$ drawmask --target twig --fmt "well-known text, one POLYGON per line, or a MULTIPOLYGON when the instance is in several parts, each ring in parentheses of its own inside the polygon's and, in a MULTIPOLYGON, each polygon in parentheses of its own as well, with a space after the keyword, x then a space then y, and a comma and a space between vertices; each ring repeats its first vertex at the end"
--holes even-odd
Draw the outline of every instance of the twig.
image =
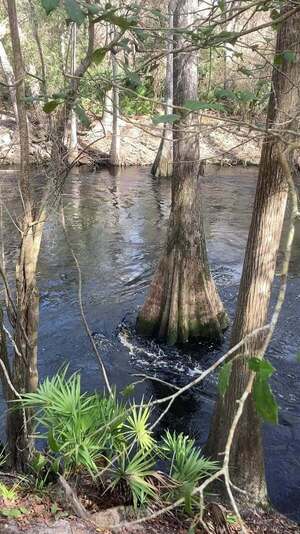
POLYGON ((79 500, 75 492, 71 487, 64 477, 60 474, 57 482, 64 492, 67 503, 68 503, 76 515, 78 517, 82 519, 87 519, 91 516, 90 515, 86 510, 79 500))

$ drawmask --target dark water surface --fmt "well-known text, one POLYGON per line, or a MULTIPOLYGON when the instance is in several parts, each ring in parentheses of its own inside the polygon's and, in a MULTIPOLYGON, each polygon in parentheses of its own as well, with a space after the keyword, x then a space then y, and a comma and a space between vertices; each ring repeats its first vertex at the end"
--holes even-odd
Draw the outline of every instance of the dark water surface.
MULTIPOLYGON (((170 189, 168 181, 154 181, 146 168, 129 168, 114 176, 107 171, 76 174, 69 177, 64 196, 65 213, 70 239, 80 262, 83 278, 83 298, 88 321, 103 355, 111 381, 121 388, 131 381, 133 373, 147 373, 177 384, 186 383, 225 350, 228 336, 223 347, 218 349, 199 345, 192 350, 169 349, 137 338, 130 327, 142 302, 163 243, 170 202, 170 189)), ((274 505, 291 518, 300 520, 300 367, 295 358, 300 348, 300 226, 298 226, 291 266, 287 298, 279 325, 269 350, 269 356, 277 370, 273 380, 273 387, 280 405, 280 422, 278 426, 266 425, 264 434, 267 476, 271 498, 274 505)), ((64 362, 70 362, 70 371, 80 370, 83 386, 89 390, 102 388, 103 384, 96 360, 82 326, 78 304, 77 287, 77 273, 56 212, 52 212, 45 229, 39 265, 39 284, 41 292, 39 367, 41 377, 54 374, 64 362)), ((209 168, 203 181, 203 202, 205 206, 207 238, 210 261, 222 297, 229 312, 233 317, 256 181, 256 170, 236 168, 224 169, 209 168)), ((191 433, 201 445, 205 442, 215 395, 216 377, 210 377, 205 383, 182 397, 172 408, 161 425, 191 433)), ((15 173, 2 171, 0 175, 1 193, 11 213, 16 214, 20 209, 15 173)), ((6 258, 8 270, 16 253, 17 236, 13 224, 5 213, 4 224, 6 258)), ((138 394, 148 397, 166 395, 171 391, 160 384, 150 381, 139 387, 138 394)), ((274 295, 279 284, 276 279, 274 295)))

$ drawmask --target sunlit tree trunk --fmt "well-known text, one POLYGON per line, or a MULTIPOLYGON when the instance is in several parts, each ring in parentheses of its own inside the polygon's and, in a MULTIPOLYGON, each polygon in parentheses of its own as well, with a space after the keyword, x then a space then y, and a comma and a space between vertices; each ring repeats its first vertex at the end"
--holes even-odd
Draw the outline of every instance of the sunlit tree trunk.
MULTIPOLYGON (((227 325, 227 317, 217 291, 209 269, 203 225, 203 217, 199 184, 199 132, 197 122, 197 116, 191 113, 174 124, 174 170, 172 184, 172 202, 165 248, 156 271, 145 303, 138 316, 137 329, 142 335, 155 336, 164 339, 171 344, 186 342, 201 338, 220 339, 222 332, 227 325)), ((182 106, 186 100, 198 100, 198 83, 197 52, 181 52, 174 56, 174 106, 182 106)), ((198 0, 181 0, 177 5, 174 15, 174 28, 191 28, 198 8, 198 0)), ((181 49, 187 44, 183 33, 178 33, 176 39, 176 48, 181 49)))
MULTIPOLYGON (((155 177, 167 177, 172 176, 173 168, 173 131, 170 123, 165 123, 163 129, 162 137, 155 160, 152 167, 151 172, 155 177)), ((170 0, 168 8, 168 24, 170 30, 167 35, 166 46, 167 50, 166 65, 165 96, 166 103, 165 104, 165 112, 167 115, 173 113, 173 56, 172 52, 173 48, 173 20, 174 0, 170 0)))
MULTIPOLYGON (((69 155, 69 160, 72 161, 77 157, 78 153, 77 125, 77 119, 76 114, 74 108, 71 110, 70 125, 70 132, 69 155)), ((71 32, 71 75, 75 77, 76 67, 77 42, 77 26, 75 22, 73 22, 71 32)))
POLYGON ((14 75, 13 68, 10 62, 3 44, 2 39, 6 32, 6 28, 3 24, 0 28, 0 60, 3 71, 5 76, 6 82, 8 86, 9 93, 13 109, 16 121, 18 117, 16 97, 15 83, 15 79, 14 75))
MULTIPOLYGON (((263 145, 257 186, 237 305, 237 309, 231 337, 231 346, 233 346, 254 330, 266 324, 272 285, 275 273, 276 263, 288 194, 288 185, 279 163, 278 154, 284 147, 277 139, 267 134, 263 145)), ((276 48, 277 58, 285 50, 294 51, 296 60, 283 60, 282 64, 276 64, 273 70, 272 89, 268 109, 267 126, 282 129, 282 137, 288 142, 290 137, 283 129, 296 130, 298 125, 296 118, 299 111, 300 100, 299 95, 300 71, 300 12, 279 25, 276 48)), ((255 505, 266 501, 267 494, 260 420, 256 412, 253 399, 251 396, 246 403, 244 411, 238 426, 230 456, 231 478, 234 484, 246 491, 246 498, 255 505)), ((224 397, 219 397, 216 406, 206 452, 214 458, 221 458, 237 406, 237 402, 246 388, 250 374, 247 358, 259 355, 263 340, 260 338, 241 352, 242 356, 233 362, 229 387, 224 397)), ((287 2, 283 11, 293 8, 293 2, 287 2)))
POLYGON ((103 113, 101 121, 106 133, 113 130, 112 129, 113 109, 113 93, 112 88, 105 92, 103 108, 103 113))
POLYGON ((112 88, 113 96, 112 100, 113 104, 112 131, 112 137, 110 153, 109 161, 112 166, 118 166, 122 164, 121 157, 121 147, 120 124, 119 94, 119 88, 117 87, 118 67, 116 55, 114 50, 112 50, 111 57, 112 64, 112 68, 113 90, 112 88))

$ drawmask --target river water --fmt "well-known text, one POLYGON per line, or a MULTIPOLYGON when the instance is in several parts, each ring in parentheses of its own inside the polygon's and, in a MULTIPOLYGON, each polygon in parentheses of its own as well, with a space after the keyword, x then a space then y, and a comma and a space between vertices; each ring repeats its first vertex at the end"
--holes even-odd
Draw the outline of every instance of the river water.
MULTIPOLYGON (((83 278, 83 298, 87 319, 102 354, 112 382, 120 389, 133 380, 132 374, 145 373, 180 385, 192 380, 200 370, 206 367, 224 351, 228 342, 229 331, 222 347, 214 347, 200 344, 190 349, 172 349, 143 341, 136 336, 132 327, 138 308, 142 303, 163 244, 170 203, 170 186, 167 180, 157 181, 151 178, 148 168, 128 168, 114 175, 107 171, 75 173, 69 177, 64 194, 65 217, 70 240, 79 260, 83 278)), ((291 264, 287 297, 277 330, 271 345, 268 355, 277 371, 272 380, 273 388, 280 406, 280 420, 278 426, 264 425, 267 477, 272 504, 289 517, 300 521, 300 364, 296 361, 300 347, 300 224, 296 230, 295 244, 291 264)), ((104 388, 96 360, 82 326, 78 302, 78 285, 77 272, 64 235, 58 214, 53 210, 45 228, 39 266, 39 285, 41 293, 40 339, 39 344, 39 367, 41 378, 56 372, 65 362, 69 362, 70 371, 81 371, 83 388, 90 390, 104 388)), ((220 168, 208 168, 202 186, 209 256, 214 276, 229 314, 233 317, 256 182, 257 169, 220 168)), ((206 439, 216 391, 216 377, 209 377, 207 381, 179 399, 164 419, 161 426, 191 433, 202 446, 206 439)), ((15 171, 0 172, 1 194, 11 215, 17 215, 20 209, 15 171)), ((5 250, 8 272, 13 264, 17 246, 17 232, 8 214, 4 210, 4 228, 5 250)), ((156 382, 148 381, 137 388, 137 395, 143 395, 147 398, 166 395, 171 391, 156 382)), ((278 286, 276 278, 273 300, 278 286)))

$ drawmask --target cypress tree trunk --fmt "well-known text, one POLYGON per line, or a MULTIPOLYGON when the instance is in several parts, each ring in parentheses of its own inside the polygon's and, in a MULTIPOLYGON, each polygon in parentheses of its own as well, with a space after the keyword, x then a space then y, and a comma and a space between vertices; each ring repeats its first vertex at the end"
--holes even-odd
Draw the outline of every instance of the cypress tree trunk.
MULTIPOLYGON (((284 148, 273 136, 267 134, 262 151, 255 199, 238 298, 236 315, 231 336, 231 346, 233 346, 254 330, 266 324, 272 284, 275 275, 276 261, 280 240, 288 194, 288 182, 282 172, 278 158, 278 152, 284 148)), ((300 69, 300 12, 282 23, 278 30, 276 49, 277 58, 285 49, 295 52, 295 61, 283 61, 282 65, 276 64, 273 70, 272 87, 268 110, 267 126, 282 129, 282 136, 288 142, 289 137, 282 128, 289 130, 297 129, 296 118, 300 103, 299 95, 300 69)), ((266 501, 267 495, 260 419, 257 414, 252 396, 247 401, 235 435, 230 457, 231 471, 231 479, 233 483, 247 492, 246 499, 254 505, 266 501)), ((229 386, 224 398, 220 397, 217 402, 207 446, 206 453, 218 460, 224 450, 230 427, 237 408, 237 401, 245 390, 250 374, 247 358, 258 355, 264 341, 260 338, 241 352, 242 356, 233 362, 229 386)), ((287 2, 283 11, 293 8, 293 2, 287 2)))
MULTIPOLYGON (((171 124, 167 123, 164 124, 162 137, 156 157, 152 167, 151 172, 155 177, 168 177, 172 176, 173 168, 173 133, 171 124)), ((168 23, 170 31, 168 32, 166 46, 167 50, 166 67, 165 94, 165 98, 166 102, 165 109, 166 114, 172 114, 173 110, 173 53, 172 55, 173 47, 173 20, 174 0, 170 0, 168 8, 168 23)))
MULTIPOLYGON (((174 171, 172 183, 172 202, 165 249, 154 276, 147 299, 138 316, 137 329, 142 335, 157 336, 172 344, 185 342, 201 338, 213 338, 220 339, 222 332, 228 324, 227 317, 217 291, 209 269, 203 225, 203 218, 199 185, 199 138, 198 125, 194 126, 198 116, 191 114, 182 118, 174 127, 174 171)), ((186 100, 198 100, 197 52, 180 52, 174 58, 174 106, 182 106, 186 100)), ((198 0, 181 0, 177 5, 174 15, 174 28, 190 28, 198 8, 198 0)), ((182 33, 177 33, 176 48, 180 49, 188 43, 182 33)))

